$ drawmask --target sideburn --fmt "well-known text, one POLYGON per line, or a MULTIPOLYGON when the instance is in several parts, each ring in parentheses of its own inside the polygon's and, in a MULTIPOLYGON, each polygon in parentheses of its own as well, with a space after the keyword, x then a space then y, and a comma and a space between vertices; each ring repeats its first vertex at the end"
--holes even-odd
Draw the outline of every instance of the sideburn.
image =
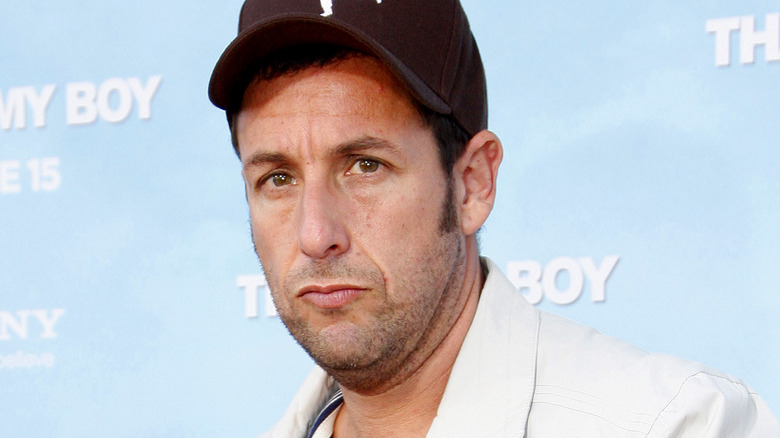
POLYGON ((454 231, 458 225, 457 211, 455 207, 454 192, 454 184, 451 176, 448 176, 445 197, 441 212, 439 228, 442 235, 448 234, 454 231))

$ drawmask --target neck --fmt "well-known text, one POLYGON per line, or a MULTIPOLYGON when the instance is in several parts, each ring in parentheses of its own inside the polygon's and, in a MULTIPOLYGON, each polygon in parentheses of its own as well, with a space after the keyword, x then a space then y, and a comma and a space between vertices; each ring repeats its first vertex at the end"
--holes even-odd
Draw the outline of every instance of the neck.
POLYGON ((476 241, 467 240, 467 252, 476 255, 467 258, 463 285, 460 293, 459 312, 449 321, 451 325, 446 335, 414 371, 400 380, 397 384, 379 393, 363 394, 342 387, 344 404, 337 416, 333 436, 340 438, 388 436, 425 437, 435 417, 449 378, 450 373, 475 314, 484 280, 480 263, 476 250, 476 241))

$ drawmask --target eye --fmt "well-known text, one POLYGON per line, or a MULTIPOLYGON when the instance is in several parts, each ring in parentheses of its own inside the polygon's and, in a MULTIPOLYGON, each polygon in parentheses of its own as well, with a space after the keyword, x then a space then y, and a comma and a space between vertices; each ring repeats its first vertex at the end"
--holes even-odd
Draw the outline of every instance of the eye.
POLYGON ((375 160, 366 158, 361 158, 356 161, 349 170, 348 173, 373 173, 377 171, 380 167, 381 163, 375 160))
POLYGON ((290 175, 286 173, 282 172, 274 172, 261 179, 258 183, 258 188, 269 183, 272 184, 272 187, 283 187, 289 185, 295 184, 295 179, 290 175))
POLYGON ((279 187, 287 185, 292 183, 292 177, 286 174, 278 173, 279 174, 274 174, 270 176, 269 180, 273 183, 274 186, 279 187))

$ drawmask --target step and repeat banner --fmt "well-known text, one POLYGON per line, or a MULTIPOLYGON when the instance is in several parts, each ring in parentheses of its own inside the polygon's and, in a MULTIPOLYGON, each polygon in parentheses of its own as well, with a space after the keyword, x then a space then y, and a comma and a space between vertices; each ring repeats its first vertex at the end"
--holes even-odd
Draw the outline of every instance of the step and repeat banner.
MULTIPOLYGON (((0 429, 2 437, 174 437, 253 436, 269 427, 282 413, 311 364, 276 317, 252 249, 239 163, 232 151, 224 114, 210 105, 205 93, 212 66, 235 32, 240 0, 195 5, 179 0, 63 0, 50 4, 9 0, 0 15, 0 429)), ((780 4, 764 1, 660 2, 522 2, 506 0, 463 0, 487 67, 491 126, 506 146, 496 208, 481 234, 482 251, 502 267, 532 303, 648 349, 688 357, 743 378, 780 413, 780 159, 780 4)))

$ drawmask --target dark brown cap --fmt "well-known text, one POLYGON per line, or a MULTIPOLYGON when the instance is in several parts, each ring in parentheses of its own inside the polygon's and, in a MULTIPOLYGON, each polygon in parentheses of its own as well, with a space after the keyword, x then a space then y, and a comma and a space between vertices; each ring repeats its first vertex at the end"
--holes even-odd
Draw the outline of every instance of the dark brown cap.
POLYGON ((312 44, 330 44, 352 48, 375 55, 391 70, 421 104, 441 114, 450 114, 471 136, 487 127, 487 98, 484 71, 480 55, 465 14, 458 0, 247 0, 242 8, 239 20, 238 35, 225 50, 214 69, 209 86, 209 97, 214 104, 230 113, 239 110, 245 89, 255 74, 259 59, 288 47, 312 44))

